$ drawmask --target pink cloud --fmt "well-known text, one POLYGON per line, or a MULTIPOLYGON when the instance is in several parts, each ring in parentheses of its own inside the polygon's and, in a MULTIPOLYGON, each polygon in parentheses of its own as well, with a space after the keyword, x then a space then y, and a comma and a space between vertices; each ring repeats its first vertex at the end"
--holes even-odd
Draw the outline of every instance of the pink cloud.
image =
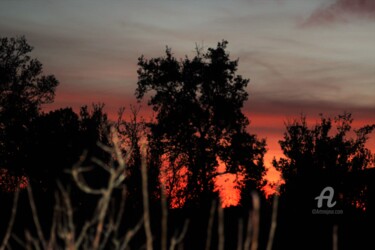
POLYGON ((310 17, 304 22, 302 26, 308 26, 321 25, 340 22, 348 22, 351 18, 355 17, 371 19, 375 19, 375 0, 336 0, 334 3, 327 6, 322 7, 314 11, 310 17))

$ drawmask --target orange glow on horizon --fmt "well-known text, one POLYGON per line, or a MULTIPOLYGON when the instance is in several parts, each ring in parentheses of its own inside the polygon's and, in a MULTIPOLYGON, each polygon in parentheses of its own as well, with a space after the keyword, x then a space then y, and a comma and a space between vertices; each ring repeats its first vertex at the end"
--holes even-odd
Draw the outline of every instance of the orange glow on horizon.
MULTIPOLYGON (((278 142, 282 139, 285 128, 284 123, 296 119, 300 119, 300 112, 293 115, 293 111, 289 111, 284 115, 277 113, 258 113, 244 112, 251 122, 248 130, 250 133, 255 134, 260 138, 266 138, 268 150, 264 157, 264 161, 266 168, 265 180, 269 183, 263 189, 267 197, 276 192, 275 185, 280 185, 284 183, 280 173, 272 165, 273 158, 279 159, 284 156, 278 142)), ((77 92, 73 95, 70 93, 64 93, 60 92, 57 96, 58 103, 48 105, 48 109, 43 109, 46 111, 52 110, 62 106, 65 103, 73 103, 73 108, 76 110, 85 103, 89 105, 93 102, 103 102, 111 105, 105 106, 105 110, 108 114, 109 120, 117 120, 117 112, 119 107, 123 106, 128 107, 135 98, 121 98, 118 96, 112 98, 98 94, 92 98, 81 94, 77 92)), ((226 174, 217 177, 215 181, 215 189, 219 191, 224 206, 230 206, 238 203, 240 195, 239 187, 236 187, 238 180, 235 175, 226 174)), ((363 113, 353 114, 354 121, 352 125, 355 129, 364 125, 374 123, 374 120, 366 117, 363 113)), ((150 107, 143 103, 141 110, 139 115, 149 120, 153 113, 150 107)), ((315 115, 307 115, 307 120, 309 127, 314 125, 319 121, 318 110, 315 115)), ((370 137, 367 145, 369 149, 375 152, 375 132, 370 137)), ((172 191, 171 195, 176 196, 178 191, 172 191)), ((186 169, 184 173, 183 170, 179 175, 186 176, 186 169)), ((124 115, 126 116, 129 109, 126 109, 124 115)), ((327 116, 331 112, 327 110, 327 116)), ((178 206, 176 204, 172 206, 178 206)))
MULTIPOLYGON (((169 168, 170 164, 164 158, 162 170, 160 176, 160 181, 165 187, 167 197, 169 198, 171 208, 181 208, 184 204, 186 200, 186 196, 180 195, 184 192, 187 185, 187 167, 181 167, 174 175, 173 170, 169 168)), ((219 175, 214 178, 214 192, 218 192, 221 202, 223 208, 239 205, 241 198, 241 188, 243 188, 244 175, 240 174, 234 174, 224 173, 226 174, 219 175)), ((284 183, 281 178, 280 173, 273 168, 268 170, 268 174, 269 182, 263 189, 267 197, 275 193, 276 191, 276 185, 280 185, 284 183)), ((225 172, 225 163, 218 158, 218 165, 216 171, 218 173, 225 172)))
MULTIPOLYGON (((232 206, 236 206, 239 204, 241 197, 241 189, 243 186, 243 182, 244 178, 243 175, 239 174, 238 175, 226 173, 215 177, 214 181, 215 185, 214 191, 218 191, 221 202, 223 208, 232 206)), ((226 168, 225 163, 218 158, 217 159, 218 162, 217 173, 224 172, 226 168)))

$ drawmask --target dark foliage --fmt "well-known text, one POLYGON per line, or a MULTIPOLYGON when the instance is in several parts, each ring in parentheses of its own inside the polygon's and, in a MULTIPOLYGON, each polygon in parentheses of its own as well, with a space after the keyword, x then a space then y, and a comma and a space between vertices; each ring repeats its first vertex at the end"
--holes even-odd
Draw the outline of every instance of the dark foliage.
POLYGON ((24 37, 18 38, 0 38, 0 150, 1 168, 6 168, 13 172, 18 172, 25 167, 25 147, 31 139, 30 136, 31 123, 35 120, 39 113, 42 104, 53 102, 55 89, 59 83, 53 75, 43 75, 43 68, 41 62, 36 59, 32 59, 29 55, 33 48, 27 43, 24 37))
POLYGON ((278 234, 275 241, 279 243, 276 249, 332 249, 332 232, 334 225, 338 226, 339 249, 367 249, 366 244, 370 243, 368 227, 373 223, 374 216, 374 201, 375 187, 373 183, 374 171, 368 167, 374 166, 375 157, 366 146, 370 134, 375 127, 374 125, 368 125, 356 130, 352 129, 353 120, 351 114, 345 113, 333 119, 321 116, 320 122, 310 128, 307 124, 305 116, 286 124, 286 130, 280 144, 285 157, 273 163, 282 173, 286 183, 282 186, 279 211, 278 234), (333 201, 337 203, 332 207, 328 207, 325 203, 319 208, 315 199, 327 185, 334 189, 333 201), (317 209, 336 211, 342 211, 343 214, 317 215, 312 212, 317 209))
MULTIPOLYGON (((189 203, 201 203, 213 195, 213 178, 218 174, 216 170, 219 158, 226 164, 226 173, 245 173, 247 186, 260 187, 262 178, 264 173, 263 158, 265 151, 265 141, 257 139, 255 135, 250 134, 245 130, 249 122, 241 110, 249 95, 245 89, 249 81, 236 74, 238 62, 237 60, 230 60, 229 55, 226 51, 227 41, 219 42, 216 48, 209 48, 205 54, 197 48, 196 54, 192 59, 186 58, 180 61, 173 56, 171 49, 167 48, 165 57, 154 58, 147 60, 143 56, 138 59, 138 86, 136 93, 138 99, 142 99, 146 93, 151 92, 149 103, 157 113, 156 122, 151 125, 151 134, 149 139, 153 162, 161 168, 161 158, 168 163, 174 175, 183 167, 187 167, 187 186, 184 192, 180 193, 180 197, 185 197, 189 203)), ((174 188, 167 185, 168 189, 174 188)))
POLYGON ((286 125, 286 131, 284 135, 284 139, 279 142, 286 158, 282 158, 273 164, 281 171, 286 182, 282 191, 287 195, 304 192, 309 190, 313 193, 303 196, 312 198, 319 195, 319 190, 321 190, 326 186, 332 186, 345 204, 365 208, 366 204, 366 183, 354 183, 350 177, 369 168, 375 164, 375 157, 366 146, 370 133, 374 130, 375 125, 368 125, 356 130, 352 130, 352 124, 353 120, 350 113, 345 113, 333 119, 321 117, 321 121, 312 128, 308 128, 305 117, 286 125), (336 124, 335 128, 332 124, 336 124))

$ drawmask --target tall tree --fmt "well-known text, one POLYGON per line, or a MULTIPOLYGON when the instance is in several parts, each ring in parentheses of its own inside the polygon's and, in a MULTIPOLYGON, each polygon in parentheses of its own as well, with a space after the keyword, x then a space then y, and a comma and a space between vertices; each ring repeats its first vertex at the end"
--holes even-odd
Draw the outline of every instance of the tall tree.
MULTIPOLYGON (((286 131, 284 134, 284 139, 279 142, 285 156, 278 161, 273 163, 282 173, 286 183, 282 190, 291 200, 300 203, 306 196, 308 200, 315 202, 313 198, 327 185, 334 187, 337 194, 341 194, 343 205, 353 205, 363 208, 366 204, 366 183, 352 183, 350 176, 375 165, 375 156, 366 146, 370 133, 375 129, 375 125, 368 125, 356 130, 351 129, 353 120, 350 113, 345 113, 332 119, 321 116, 321 121, 311 128, 307 127, 306 117, 302 116, 300 120, 296 120, 286 125, 286 131)), ((315 207, 310 204, 308 209, 315 207)))
POLYGON ((24 37, 14 38, 0 38, 0 150, 1 168, 7 168, 12 171, 23 168, 25 163, 24 160, 26 156, 24 151, 25 143, 29 138, 28 133, 32 121, 38 116, 42 104, 53 102, 55 90, 59 83, 53 75, 43 75, 41 62, 37 59, 32 59, 29 55, 33 48, 29 45, 24 37))
POLYGON ((135 94, 140 101, 146 93, 151 92, 149 103, 157 113, 156 122, 151 125, 151 134, 149 143, 154 161, 159 163, 159 169, 163 163, 175 172, 183 168, 187 168, 187 183, 184 195, 189 203, 200 203, 213 195, 213 178, 219 174, 216 170, 219 158, 225 163, 226 167, 225 173, 244 173, 248 182, 254 183, 258 187, 264 173, 263 158, 265 143, 247 132, 246 128, 249 122, 241 110, 244 103, 248 98, 246 87, 249 81, 236 74, 239 60, 230 60, 229 55, 225 50, 227 46, 227 40, 218 43, 216 48, 210 48, 204 53, 198 48, 194 57, 190 60, 187 56, 179 61, 173 56, 171 49, 167 48, 165 57, 154 58, 147 60, 143 56, 138 59, 138 86, 135 94))

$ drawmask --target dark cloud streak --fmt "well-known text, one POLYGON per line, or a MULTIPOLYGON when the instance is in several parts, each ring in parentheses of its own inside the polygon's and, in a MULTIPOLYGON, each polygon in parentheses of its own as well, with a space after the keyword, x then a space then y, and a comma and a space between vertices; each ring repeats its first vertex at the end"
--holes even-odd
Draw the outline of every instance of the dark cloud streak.
POLYGON ((334 3, 327 6, 322 7, 314 11, 311 15, 302 25, 303 27, 310 26, 323 25, 335 23, 349 22, 353 17, 358 18, 363 18, 375 20, 375 0, 336 0, 334 3))

